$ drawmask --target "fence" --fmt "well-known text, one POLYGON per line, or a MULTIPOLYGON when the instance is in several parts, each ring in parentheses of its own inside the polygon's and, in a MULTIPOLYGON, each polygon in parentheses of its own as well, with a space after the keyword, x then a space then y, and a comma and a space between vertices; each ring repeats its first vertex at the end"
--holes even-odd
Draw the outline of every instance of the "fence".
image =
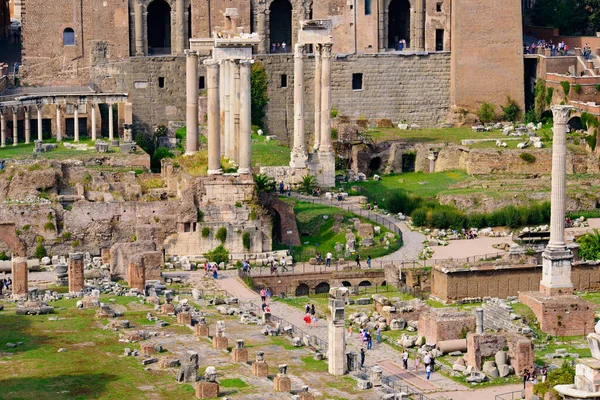
POLYGON ((401 378, 394 375, 389 376, 385 376, 381 379, 383 383, 391 388, 395 391, 401 393, 406 393, 413 400, 432 400, 422 393, 412 388, 406 384, 403 384, 401 378))
POLYGON ((495 396, 495 400, 520 400, 525 398, 525 394, 524 391, 519 390, 521 391, 515 391, 497 395, 495 396))

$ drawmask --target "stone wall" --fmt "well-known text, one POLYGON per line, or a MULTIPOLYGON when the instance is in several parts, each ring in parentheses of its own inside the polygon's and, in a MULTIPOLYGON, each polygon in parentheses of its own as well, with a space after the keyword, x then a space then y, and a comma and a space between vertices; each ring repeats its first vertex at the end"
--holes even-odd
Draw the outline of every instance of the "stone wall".
POLYGON ((532 370, 534 366, 534 350, 532 340, 523 336, 511 333, 504 332, 502 333, 487 333, 481 334, 467 333, 467 365, 472 367, 476 370, 480 371, 485 358, 494 356, 498 351, 502 351, 506 347, 508 347, 507 355, 509 363, 515 369, 515 374, 520 376, 524 374, 525 369, 532 370))
POLYGON ((423 313, 419 316, 419 336, 424 336, 427 343, 431 344, 446 340, 451 340, 464 338, 467 332, 471 332, 475 330, 475 317, 472 313, 449 310, 441 310, 431 309, 429 312, 423 313))

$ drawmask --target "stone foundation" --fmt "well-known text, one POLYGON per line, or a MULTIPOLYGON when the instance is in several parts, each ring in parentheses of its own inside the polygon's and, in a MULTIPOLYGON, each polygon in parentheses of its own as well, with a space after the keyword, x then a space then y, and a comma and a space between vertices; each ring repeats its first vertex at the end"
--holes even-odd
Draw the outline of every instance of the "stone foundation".
POLYGON ((219 337, 215 336, 212 340, 213 348, 220 350, 227 350, 228 346, 228 339, 225 337, 219 337))
POLYGON ((245 348, 234 348, 231 353, 231 356, 232 362, 241 363, 247 363, 248 361, 248 350, 245 348))
POLYGON ((84 277, 84 258, 82 253, 70 253, 68 260, 68 270, 69 292, 74 293, 81 292, 85 286, 84 277))
POLYGON ((150 344, 141 344, 140 347, 141 354, 144 356, 147 356, 155 354, 155 350, 154 345, 150 344))
POLYGON ((252 374, 257 377, 266 378, 268 378, 268 364, 264 361, 257 361, 252 364, 252 374))
POLYGON ((199 323, 194 326, 194 332, 195 336, 200 337, 208 337, 209 335, 209 325, 207 324, 203 324, 199 323))
POLYGON ((13 296, 23 297, 27 297, 28 293, 28 280, 27 257, 13 257, 12 264, 12 292, 13 296))
POLYGON ((161 305, 161 313, 164 314, 171 314, 175 312, 175 308, 173 304, 168 303, 161 305))
POLYGON ((594 331, 594 305, 575 295, 545 296, 540 292, 525 292, 519 294, 519 301, 531 308, 538 320, 542 331, 553 336, 566 336, 585 335, 594 331))
POLYGON ((444 340, 451 340, 464 338, 465 332, 475 332, 475 316, 471 313, 465 312, 431 309, 429 312, 420 314, 418 326, 419 336, 424 336, 427 343, 437 343, 444 340))
POLYGON ((217 398, 219 391, 219 384, 216 382, 211 382, 201 381, 196 384, 196 390, 195 394, 197 399, 204 399, 217 398))
POLYGON ((467 364, 480 372, 484 358, 494 356, 497 352, 509 347, 507 352, 510 364, 514 369, 516 375, 522 375, 525 369, 532 370, 534 365, 534 353, 532 341, 529 339, 520 335, 509 333, 485 333, 481 334, 471 333, 467 333, 467 364))
POLYGON ((186 312, 182 312, 178 314, 177 315, 177 323, 185 325, 191 325, 192 323, 192 318, 190 313, 186 312))
POLYGON ((291 392, 291 379, 287 376, 283 375, 276 375, 273 381, 274 385, 274 391, 287 393, 291 392))

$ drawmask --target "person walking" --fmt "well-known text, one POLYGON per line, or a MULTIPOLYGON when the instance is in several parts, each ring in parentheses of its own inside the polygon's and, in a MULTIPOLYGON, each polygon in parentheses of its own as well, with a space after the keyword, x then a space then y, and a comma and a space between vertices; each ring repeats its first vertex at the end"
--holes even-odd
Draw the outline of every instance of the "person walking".
POLYGON ((271 294, 271 289, 269 288, 266 289, 266 294, 267 304, 271 303, 270 302, 271 294))
POLYGON ((350 323, 347 330, 347 334, 346 338, 347 340, 352 337, 353 329, 352 323, 350 323))
POLYGON ((310 313, 307 313, 303 319, 307 327, 310 327, 311 325, 312 320, 311 322, 311 320, 310 313))
POLYGON ((371 333, 368 330, 367 332, 367 348, 368 350, 372 349, 373 345, 373 342, 371 333))
POLYGON ((311 308, 310 304, 308 302, 305 307, 305 312, 306 314, 310 314, 311 308))
POLYGON ((428 367, 430 365, 431 361, 431 357, 429 353, 426 353, 424 357, 424 363, 425 367, 428 367))
POLYGON ((213 276, 213 277, 215 280, 218 279, 218 268, 216 263, 215 264, 214 263, 212 268, 213 276))
MULTIPOLYGON (((546 382, 547 374, 547 369, 546 365, 544 365, 541 370, 542 379, 542 383, 544 383, 546 382)), ((1 291, 0 293, 1 295, 1 291)))
POLYGON ((363 367, 364 369, 365 355, 365 351, 364 347, 361 347, 360 355, 361 363, 360 365, 362 369, 363 367))
POLYGON ((429 382, 431 374, 432 370, 430 365, 428 365, 425 370, 426 372, 426 378, 429 382))
POLYGON ((525 369, 523 377, 523 390, 527 389, 526 388, 526 384, 529 379, 530 376, 529 371, 528 369, 525 369))
POLYGON ((418 374, 421 362, 421 358, 418 353, 417 353, 414 364, 415 372, 416 373, 418 374))
POLYGON ((287 53, 286 44, 285 42, 282 42, 281 47, 283 53, 287 53))
POLYGON ((313 317, 314 318, 316 314, 316 311, 314 303, 313 304, 312 303, 310 307, 310 311, 311 317, 313 317))
POLYGON ((266 291, 264 288, 260 290, 260 294, 261 300, 262 302, 266 302, 266 291))
POLYGON ((331 265, 332 253, 330 252, 329 251, 326 255, 326 267, 330 267, 331 265))
POLYGON ((379 325, 377 325, 376 328, 376 335, 378 344, 381 344, 381 329, 379 325))
POLYGON ((407 350, 405 348, 402 354, 402 358, 403 364, 404 369, 407 370, 408 368, 408 364, 409 354, 407 350))
POLYGON ((371 261, 372 263, 371 257, 369 254, 367 260, 368 269, 371 269, 371 261))
POLYGON ((283 195, 284 193, 284 183, 282 180, 279 185, 279 189, 280 195, 283 195))
POLYGON ((355 258, 356 266, 359 268, 361 268, 360 259, 360 255, 357 255, 356 260, 355 258))

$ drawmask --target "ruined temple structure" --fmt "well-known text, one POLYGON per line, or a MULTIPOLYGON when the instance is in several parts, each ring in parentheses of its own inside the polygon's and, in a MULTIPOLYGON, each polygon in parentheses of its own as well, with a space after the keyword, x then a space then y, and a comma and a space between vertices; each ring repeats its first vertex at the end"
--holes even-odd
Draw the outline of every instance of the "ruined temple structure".
MULTIPOLYGON (((293 94, 296 44, 304 44, 301 40, 303 20, 331 20, 331 43, 304 45, 302 61, 307 85, 304 108, 305 119, 317 119, 313 111, 321 112, 321 124, 303 124, 307 148, 321 141, 327 118, 322 113, 326 105, 314 103, 325 99, 315 92, 321 71, 313 66, 331 56, 330 106, 341 115, 372 120, 387 118, 396 123, 404 120, 424 126, 438 126, 444 123, 453 107, 477 109, 482 101, 503 105, 508 94, 520 104, 524 104, 521 11, 519 0, 492 2, 481 0, 326 0, 322 1, 290 0, 243 1, 185 0, 48 1, 22 0, 23 46, 22 80, 26 85, 19 94, 33 95, 38 91, 34 86, 67 86, 75 94, 125 93, 131 106, 133 130, 151 133, 157 125, 180 126, 186 122, 186 110, 198 106, 198 123, 203 123, 207 105, 208 65, 203 62, 214 57, 209 52, 193 47, 194 40, 210 39, 215 35, 225 38, 223 16, 230 17, 230 30, 239 34, 256 33, 256 42, 251 45, 253 57, 263 65, 267 73, 269 102, 265 119, 266 131, 291 146, 294 141, 295 114, 293 94), (197 76, 185 76, 186 66, 197 61, 197 76), (187 97, 185 88, 190 84, 199 90, 187 97)), ((80 129, 90 131, 96 102, 84 101, 54 103, 43 99, 42 130, 55 136, 73 132, 71 120, 79 119, 80 129)), ((24 122, 35 105, 15 99, 16 119, 24 122)), ((120 106, 117 113, 119 134, 127 111, 120 106)), ((25 123, 18 123, 18 142, 25 141, 25 123)), ((97 120, 106 126, 109 122, 104 106, 97 120)), ((12 107, 2 113, 7 119, 15 116, 12 107)), ((44 90, 46 94, 66 93, 61 90, 44 90)))

